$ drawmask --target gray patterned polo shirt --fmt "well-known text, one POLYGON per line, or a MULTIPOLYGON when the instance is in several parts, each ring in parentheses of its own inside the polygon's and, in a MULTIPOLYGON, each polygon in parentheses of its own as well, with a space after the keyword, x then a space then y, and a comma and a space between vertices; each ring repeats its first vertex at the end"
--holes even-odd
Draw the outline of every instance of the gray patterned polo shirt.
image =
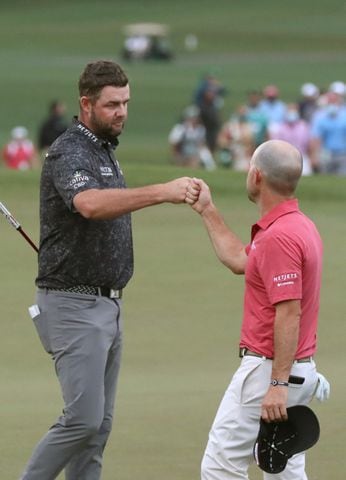
POLYGON ((131 215, 127 214, 111 220, 88 220, 74 210, 73 199, 77 193, 90 189, 127 188, 119 164, 113 154, 113 146, 97 137, 80 122, 76 119, 72 126, 56 140, 49 150, 42 168, 40 192, 40 242, 38 275, 35 282, 38 287, 62 288, 83 285, 123 289, 133 275, 133 251, 131 221, 131 215))

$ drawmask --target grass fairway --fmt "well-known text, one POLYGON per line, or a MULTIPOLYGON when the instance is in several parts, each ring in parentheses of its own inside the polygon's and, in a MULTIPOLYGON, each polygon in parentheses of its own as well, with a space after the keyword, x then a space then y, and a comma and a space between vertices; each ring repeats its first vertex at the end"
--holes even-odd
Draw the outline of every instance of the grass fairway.
MULTIPOLYGON (((135 276, 126 290, 125 303, 126 344, 119 386, 116 423, 105 456, 104 479, 187 480, 199 477, 199 464, 210 426, 220 399, 233 371, 238 366, 237 347, 242 307, 243 279, 232 275, 217 262, 199 218, 185 206, 162 205, 133 214, 136 262, 135 276)), ((0 217, 0 233, 2 284, 1 292, 2 340, 0 369, 1 387, 1 480, 11 480, 17 478, 35 443, 60 412, 62 404, 52 364, 40 345, 27 313, 27 306, 33 302, 36 267, 35 253, 19 234, 0 217)), ((322 299, 318 361, 319 367, 332 383, 332 399, 326 404, 312 403, 320 419, 322 432, 320 442, 308 454, 310 480, 329 478, 343 480, 345 468, 343 452, 344 428, 344 369, 342 352, 346 332, 344 318, 346 303, 343 284, 346 225, 344 221, 345 181, 339 178, 316 177, 302 180, 299 193, 301 206, 317 223, 325 241, 325 265, 322 299)), ((249 225, 256 220, 256 208, 244 198, 244 175, 226 171, 201 174, 210 184, 216 200, 228 223, 246 240, 249 234, 249 225)), ((2 172, 0 176, 1 198, 34 240, 38 242, 38 173, 2 172)), ((187 172, 170 167, 146 167, 128 164, 125 168, 130 186, 139 185, 145 176, 147 182, 167 180, 187 172)), ((261 479, 260 472, 253 466, 251 479, 261 479)))
MULTIPOLYGON (((228 221, 244 239, 249 239, 249 228, 258 215, 244 194, 244 176, 230 171, 191 172, 170 167, 167 143, 168 132, 180 111, 191 99, 191 94, 202 74, 213 70, 229 90, 223 112, 226 119, 236 104, 244 101, 246 89, 273 82, 278 84, 285 100, 295 100, 302 82, 312 81, 324 87, 334 80, 346 80, 345 47, 345 2, 341 0, 315 0, 280 2, 276 0, 219 0, 212 4, 206 0, 142 0, 53 0, 2 0, 0 19, 1 102, 0 145, 7 139, 11 128, 18 124, 27 125, 33 137, 50 101, 56 97, 65 100, 71 116, 77 111, 76 79, 87 61, 97 58, 119 59, 123 25, 130 22, 149 21, 169 23, 177 59, 168 64, 149 63, 127 64, 126 69, 131 80, 132 97, 128 126, 121 140, 119 155, 130 186, 162 181, 186 174, 201 175, 210 183, 217 203, 228 221), (191 32, 199 37, 199 50, 189 53, 184 48, 184 38, 191 32)), ((217 262, 199 218, 185 206, 164 205, 133 214, 136 272, 125 293, 126 344, 118 394, 116 424, 106 452, 103 480, 190 480, 199 478, 199 465, 211 423, 220 399, 233 371, 238 365, 237 348, 242 307, 243 278, 233 276, 217 262)), ((1 276, 0 287, 2 338, 0 356, 0 425, 0 480, 12 480, 18 477, 34 445, 61 411, 62 405, 52 363, 42 349, 27 313, 27 308, 35 299, 36 252, 0 217, 1 276)), ((322 434, 320 442, 308 454, 309 480, 344 480, 346 470, 344 420, 344 351, 346 298, 344 288, 346 223, 345 219, 346 179, 317 177, 303 180, 299 191, 302 207, 317 223, 325 241, 325 260, 318 359, 319 368, 332 382, 332 398, 327 404, 312 404, 321 421, 322 434)), ((38 240, 38 172, 10 172, 0 169, 0 200, 6 204, 37 244, 38 240)), ((260 480, 260 472, 253 467, 251 479, 260 480)))

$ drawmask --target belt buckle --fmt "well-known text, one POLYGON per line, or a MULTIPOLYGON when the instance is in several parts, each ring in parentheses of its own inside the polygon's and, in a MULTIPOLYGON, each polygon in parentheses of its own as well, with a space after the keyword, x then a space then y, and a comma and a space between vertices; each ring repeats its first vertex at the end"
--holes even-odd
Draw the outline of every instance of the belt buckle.
POLYGON ((109 298, 114 299, 119 299, 120 297, 120 292, 119 290, 111 289, 110 288, 109 294, 109 298))
POLYGON ((247 349, 246 347, 243 347, 239 349, 239 357, 242 358, 245 356, 247 349))

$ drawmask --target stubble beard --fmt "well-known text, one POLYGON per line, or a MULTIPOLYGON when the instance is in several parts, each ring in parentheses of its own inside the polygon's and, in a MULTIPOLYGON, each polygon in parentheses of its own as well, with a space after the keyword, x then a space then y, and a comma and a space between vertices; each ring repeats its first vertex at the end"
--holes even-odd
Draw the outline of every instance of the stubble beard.
POLYGON ((111 124, 100 121, 97 117, 93 111, 91 114, 90 121, 93 133, 100 138, 101 138, 112 143, 114 143, 118 136, 122 133, 124 126, 124 121, 121 126, 116 128, 111 124))

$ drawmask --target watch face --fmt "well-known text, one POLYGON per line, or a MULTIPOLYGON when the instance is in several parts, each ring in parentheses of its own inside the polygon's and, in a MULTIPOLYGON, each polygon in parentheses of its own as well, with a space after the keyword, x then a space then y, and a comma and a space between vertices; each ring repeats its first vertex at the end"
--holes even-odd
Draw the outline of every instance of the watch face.
POLYGON ((278 382, 276 379, 273 379, 271 382, 272 385, 275 386, 279 383, 278 382))

